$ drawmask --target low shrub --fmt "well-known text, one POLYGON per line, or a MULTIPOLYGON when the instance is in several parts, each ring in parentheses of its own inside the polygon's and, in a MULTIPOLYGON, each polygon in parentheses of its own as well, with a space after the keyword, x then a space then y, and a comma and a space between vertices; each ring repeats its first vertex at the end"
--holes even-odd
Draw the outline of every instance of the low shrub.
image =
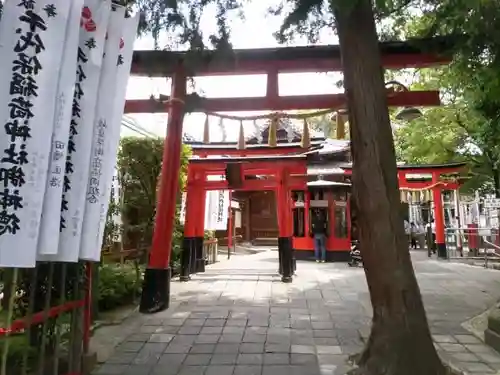
POLYGON ((143 269, 135 265, 131 262, 127 262, 123 264, 103 264, 100 266, 98 280, 98 305, 99 311, 104 311, 133 303, 141 291, 143 275, 143 269))

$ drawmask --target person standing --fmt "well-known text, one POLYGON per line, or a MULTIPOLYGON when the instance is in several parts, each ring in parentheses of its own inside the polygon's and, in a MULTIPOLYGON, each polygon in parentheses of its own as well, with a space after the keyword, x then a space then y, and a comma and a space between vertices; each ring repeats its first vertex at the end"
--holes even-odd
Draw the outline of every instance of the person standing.
POLYGON ((417 247, 417 241, 416 237, 417 233, 417 228, 414 222, 411 222, 410 225, 410 245, 411 249, 416 249, 417 247))
POLYGON ((428 255, 430 258, 432 254, 436 254, 436 245, 435 241, 436 239, 436 235, 435 224, 434 219, 431 219, 426 225, 427 242, 428 250, 428 255))
POLYGON ((326 228, 327 230, 326 222, 323 216, 317 208, 314 212, 312 223, 312 232, 314 239, 314 244, 315 256, 316 262, 325 262, 326 258, 326 228))

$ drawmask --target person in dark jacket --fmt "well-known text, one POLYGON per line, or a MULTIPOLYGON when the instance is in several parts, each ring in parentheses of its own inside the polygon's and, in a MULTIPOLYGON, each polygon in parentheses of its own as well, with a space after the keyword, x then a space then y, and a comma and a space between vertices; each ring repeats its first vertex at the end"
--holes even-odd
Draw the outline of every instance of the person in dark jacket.
POLYGON ((327 225, 324 217, 319 210, 315 210, 314 215, 312 219, 312 226, 311 230, 314 238, 314 242, 315 256, 316 262, 325 262, 326 256, 326 233, 327 225))

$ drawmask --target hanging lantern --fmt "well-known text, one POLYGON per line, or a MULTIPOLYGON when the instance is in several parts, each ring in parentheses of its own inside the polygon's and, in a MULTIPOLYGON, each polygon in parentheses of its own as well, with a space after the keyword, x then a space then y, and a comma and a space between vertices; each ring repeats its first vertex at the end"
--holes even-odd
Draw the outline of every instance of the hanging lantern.
POLYGON ((269 146, 274 147, 278 146, 277 145, 277 132, 279 119, 278 114, 274 114, 271 118, 271 122, 269 128, 268 142, 269 146))
POLYGON ((238 140, 237 149, 241 150, 244 149, 245 149, 245 141, 244 132, 243 121, 240 120, 239 138, 238 140))
POLYGON ((205 120, 204 125, 203 142, 204 144, 208 144, 210 143, 209 136, 209 119, 207 114, 205 120))
POLYGON ((339 112, 337 112, 336 115, 336 139, 345 139, 345 121, 343 115, 339 112))
POLYGON ((400 199, 402 203, 407 203, 408 201, 408 194, 406 190, 400 190, 400 199))
POLYGON ((304 117, 303 123, 303 127, 301 143, 301 147, 306 149, 310 147, 310 138, 309 127, 306 119, 304 117))

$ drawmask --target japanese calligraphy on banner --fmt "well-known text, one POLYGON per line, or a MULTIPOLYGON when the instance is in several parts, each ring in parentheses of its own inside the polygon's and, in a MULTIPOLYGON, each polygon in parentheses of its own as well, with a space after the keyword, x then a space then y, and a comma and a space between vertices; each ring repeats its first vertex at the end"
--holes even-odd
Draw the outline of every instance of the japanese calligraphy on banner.
POLYGON ((227 228, 228 215, 229 203, 229 190, 222 190, 220 191, 207 191, 206 203, 205 208, 205 230, 226 230, 227 228))
POLYGON ((217 204, 217 198, 216 191, 206 191, 205 211, 204 228, 206 230, 215 230, 216 215, 216 211, 214 211, 214 208, 217 204))
POLYGON ((48 166, 54 117, 55 102, 60 62, 62 58, 65 34, 71 4, 66 0, 47 0, 25 1, 5 1, 0 29, 0 116, 3 122, 1 129, 4 133, 0 137, 0 267, 35 267, 39 233, 48 166))
POLYGON ((183 224, 185 223, 186 213, 186 203, 187 193, 185 192, 183 192, 181 196, 181 205, 179 215, 179 221, 182 225, 183 224))
POLYGON ((60 75, 55 98, 54 125, 52 136, 52 145, 49 162, 49 167, 43 206, 42 218, 38 243, 38 255, 54 255, 58 253, 61 210, 61 199, 63 190, 68 143, 75 81, 75 69, 77 62, 80 29, 78 26, 80 21, 84 0, 71 0, 70 7, 60 68, 60 75))
MULTIPOLYGON (((117 168, 114 169, 113 177, 111 182, 111 186, 110 199, 116 207, 120 207, 122 200, 122 192, 117 168)), ((117 210, 112 212, 110 216, 113 223, 118 229, 123 225, 122 219, 121 210, 117 210)), ((120 242, 122 238, 120 229, 117 231, 112 231, 113 242, 120 242)))
POLYGON ((71 116, 61 209, 59 246, 57 255, 47 257, 47 260, 74 262, 78 261, 89 170, 89 166, 92 144, 99 83, 103 61, 103 57, 106 34, 111 12, 111 0, 85 0, 80 22, 76 25, 80 30, 76 69, 76 82, 74 76, 73 81, 75 85, 71 116))
POLYGON ((109 136, 106 145, 105 162, 103 166, 104 170, 104 174, 102 177, 102 187, 99 205, 99 217, 96 241, 92 246, 87 248, 87 253, 81 253, 79 258, 94 261, 99 261, 101 252, 107 213, 109 206, 110 194, 112 186, 112 177, 116 168, 117 155, 120 137, 121 124, 124 111, 126 92, 132 60, 134 42, 136 37, 139 19, 139 14, 134 16, 125 18, 119 31, 121 37, 118 43, 119 48, 116 63, 117 69, 114 94, 114 100, 110 116, 109 127, 109 136))

